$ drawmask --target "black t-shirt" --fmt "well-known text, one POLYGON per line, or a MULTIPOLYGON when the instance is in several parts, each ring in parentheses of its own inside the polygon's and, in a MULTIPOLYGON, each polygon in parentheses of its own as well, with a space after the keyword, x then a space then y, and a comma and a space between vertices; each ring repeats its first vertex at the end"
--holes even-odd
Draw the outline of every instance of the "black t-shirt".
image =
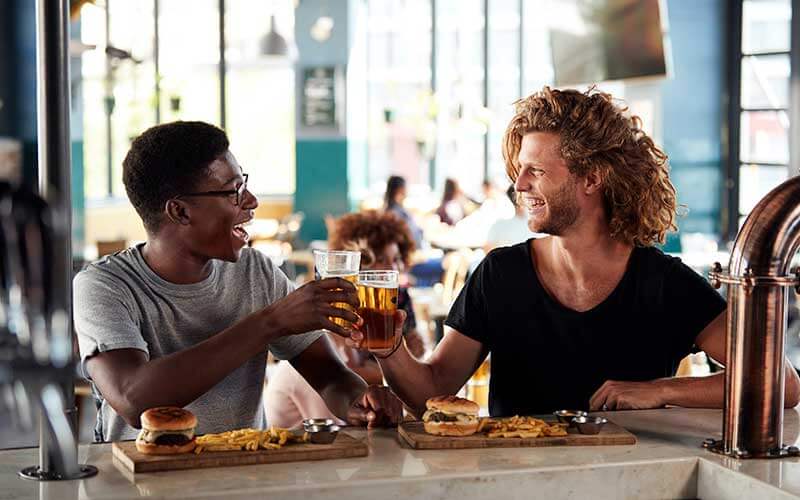
POLYGON ((490 413, 494 416, 544 414, 560 409, 587 409, 592 395, 606 380, 644 381, 674 375, 680 360, 692 351, 696 336, 727 307, 724 299, 699 275, 676 258, 668 256, 655 248, 634 248, 621 282, 603 302, 587 312, 578 312, 561 305, 543 288, 533 267, 530 241, 492 251, 469 278, 450 311, 445 324, 480 342, 491 352, 490 413))

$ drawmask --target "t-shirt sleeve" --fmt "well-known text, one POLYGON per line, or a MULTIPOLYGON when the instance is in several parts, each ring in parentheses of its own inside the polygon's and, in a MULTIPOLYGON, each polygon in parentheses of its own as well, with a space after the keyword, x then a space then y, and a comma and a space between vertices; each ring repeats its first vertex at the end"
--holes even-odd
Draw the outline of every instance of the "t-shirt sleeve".
POLYGON ((466 282, 451 308, 445 321, 446 325, 475 340, 488 345, 489 337, 488 324, 489 326, 485 289, 487 285, 487 279, 490 275, 490 253, 478 266, 466 282))
MULTIPOLYGON (((295 357, 301 353, 324 334, 323 330, 318 330, 301 334, 285 336, 274 341, 269 344, 269 349, 275 358, 282 360, 289 360, 295 357)), ((267 287, 270 292, 270 297, 267 297, 267 303, 270 304, 282 299, 295 290, 295 285, 272 260, 262 253, 256 251, 265 270, 267 278, 271 283, 271 287, 267 287)))
POLYGON ((149 360, 149 351, 148 346, 141 333, 138 316, 135 312, 135 306, 127 295, 120 283, 116 283, 114 279, 91 271, 81 271, 73 281, 74 324, 78 340, 80 355, 80 369, 83 376, 88 379, 89 375, 85 369, 85 361, 95 354, 118 349, 133 348, 145 352, 149 360))
POLYGON ((671 267, 665 277, 664 286, 665 309, 668 315, 667 323, 669 330, 668 345, 673 349, 676 356, 682 357, 690 353, 700 332, 720 314, 726 310, 727 305, 724 299, 708 282, 705 278, 677 259, 671 267))

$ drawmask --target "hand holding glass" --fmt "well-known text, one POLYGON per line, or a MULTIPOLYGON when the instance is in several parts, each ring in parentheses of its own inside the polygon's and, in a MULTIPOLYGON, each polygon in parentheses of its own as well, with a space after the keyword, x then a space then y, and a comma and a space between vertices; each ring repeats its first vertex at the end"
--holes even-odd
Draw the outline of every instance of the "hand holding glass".
POLYGON ((387 356, 396 350, 402 340, 402 333, 395 330, 395 322, 398 298, 399 273, 395 271, 360 271, 358 275, 357 287, 359 298, 359 307, 357 311, 363 322, 360 329, 364 336, 361 347, 379 356, 387 356))
MULTIPOLYGON (((314 251, 315 269, 315 279, 324 279, 338 277, 346 280, 356 285, 357 283, 360 263, 361 253, 356 251, 318 251, 314 251)), ((347 328, 353 328, 351 324, 342 318, 330 317, 329 319, 338 325, 347 328)), ((330 304, 335 307, 355 312, 353 308, 350 304, 337 302, 330 304)))

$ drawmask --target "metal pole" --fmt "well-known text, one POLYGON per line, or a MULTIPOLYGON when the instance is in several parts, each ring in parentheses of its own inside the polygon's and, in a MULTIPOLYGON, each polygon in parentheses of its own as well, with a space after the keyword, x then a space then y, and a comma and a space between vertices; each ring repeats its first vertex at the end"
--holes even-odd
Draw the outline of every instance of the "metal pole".
MULTIPOLYGON (((483 0, 484 25, 483 38, 483 61, 484 65, 483 84, 483 105, 487 110, 489 106, 489 29, 489 0, 483 0)), ((483 180, 489 179, 489 123, 487 123, 483 143, 484 143, 483 160, 483 180)))
MULTIPOLYGON (((54 236, 54 259, 52 271, 52 287, 53 307, 71 312, 71 243, 69 233, 71 225, 70 177, 69 70, 68 42, 69 36, 69 10, 67 1, 38 0, 36 8, 37 18, 37 67, 38 165, 38 183, 40 194, 50 205, 53 212, 59 219, 54 236)), ((52 472, 54 461, 52 445, 45 427, 44 415, 40 415, 40 466, 43 473, 52 472)), ((63 380, 67 417, 74 417, 74 380, 63 380)), ((76 426, 73 418, 69 418, 74 433, 76 426)), ((70 315, 60 315, 68 322, 70 315)))
POLYGON ((225 37, 225 0, 219 0, 218 6, 219 10, 219 71, 220 93, 220 128, 225 129, 226 125, 226 78, 225 37))
MULTIPOLYGON (((431 55, 430 62, 431 78, 430 82, 432 95, 436 96, 437 88, 437 4, 436 0, 430 0, 431 10, 431 55)), ((436 186, 436 159, 439 142, 438 139, 438 132, 437 130, 432 157, 429 163, 429 185, 433 191, 436 186)), ((438 114, 435 118, 437 129, 439 119, 438 114)))
POLYGON ((741 85, 741 62, 742 1, 726 2, 726 35, 725 46, 728 50, 726 67, 727 79, 727 87, 723 95, 724 107, 727 111, 727 119, 722 126, 724 172, 721 223, 724 241, 733 241, 736 237, 739 225, 739 209, 740 137, 741 103, 740 95, 741 85))
POLYGON ((154 87, 155 97, 155 124, 161 124, 161 98, 160 75, 160 68, 159 61, 160 53, 159 22, 160 0, 153 0, 154 16, 154 40, 153 55, 154 63, 155 83, 154 87))

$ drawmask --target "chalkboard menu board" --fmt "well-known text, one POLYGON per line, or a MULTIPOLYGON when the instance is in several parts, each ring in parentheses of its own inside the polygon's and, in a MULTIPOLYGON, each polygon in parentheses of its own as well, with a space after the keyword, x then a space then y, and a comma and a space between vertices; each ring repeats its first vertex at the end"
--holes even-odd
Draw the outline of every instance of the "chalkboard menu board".
POLYGON ((302 106, 302 122, 304 126, 315 127, 336 127, 336 108, 335 67, 312 67, 303 69, 302 106))

